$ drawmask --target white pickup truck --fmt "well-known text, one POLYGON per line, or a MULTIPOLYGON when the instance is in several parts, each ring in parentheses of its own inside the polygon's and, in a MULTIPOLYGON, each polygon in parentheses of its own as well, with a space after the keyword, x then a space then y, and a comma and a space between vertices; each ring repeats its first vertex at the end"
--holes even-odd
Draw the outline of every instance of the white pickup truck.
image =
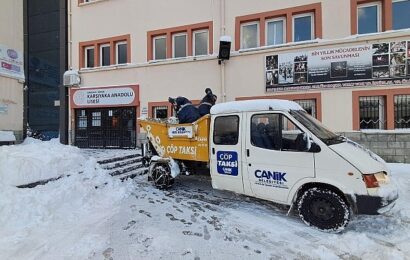
POLYGON ((148 133, 148 141, 155 157, 145 148, 144 156, 150 157, 150 169, 149 176, 158 187, 168 187, 173 180, 189 160, 178 158, 178 151, 186 151, 177 146, 192 146, 189 151, 199 151, 195 145, 208 150, 206 160, 197 160, 207 163, 210 170, 213 188, 230 191, 287 205, 296 210, 303 221, 307 224, 326 231, 338 231, 346 227, 353 214, 378 214, 390 209, 398 197, 398 192, 389 180, 390 171, 382 159, 368 150, 353 142, 330 131, 317 120, 305 112, 297 103, 281 100, 254 100, 229 102, 215 105, 211 110, 207 131, 200 131, 199 123, 188 125, 166 125, 167 128, 178 129, 178 137, 170 136, 168 142, 161 142, 160 135, 154 133, 156 126, 145 123, 141 124, 148 133), (184 131, 189 133, 190 143, 178 144, 178 138, 184 135, 184 131), (177 151, 173 154, 157 152, 161 151, 177 151), (168 149, 171 145, 176 149, 168 149))

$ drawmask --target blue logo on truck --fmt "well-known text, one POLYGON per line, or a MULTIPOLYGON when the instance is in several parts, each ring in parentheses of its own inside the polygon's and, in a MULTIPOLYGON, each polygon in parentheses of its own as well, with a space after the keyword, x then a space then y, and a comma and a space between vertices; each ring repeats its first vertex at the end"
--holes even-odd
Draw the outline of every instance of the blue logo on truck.
POLYGON ((220 174, 235 176, 238 176, 238 156, 237 152, 231 151, 218 151, 217 154, 217 172, 220 174))

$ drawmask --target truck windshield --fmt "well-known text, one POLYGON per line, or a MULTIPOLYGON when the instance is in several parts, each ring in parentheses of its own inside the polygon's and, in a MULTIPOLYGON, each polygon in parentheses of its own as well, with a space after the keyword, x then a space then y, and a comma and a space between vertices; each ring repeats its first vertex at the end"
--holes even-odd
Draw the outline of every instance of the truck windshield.
POLYGON ((345 138, 332 132, 332 131, 328 129, 319 121, 304 111, 300 110, 291 110, 290 112, 293 117, 297 120, 304 126, 313 134, 317 137, 327 145, 331 145, 338 144, 344 142, 345 142, 345 138))

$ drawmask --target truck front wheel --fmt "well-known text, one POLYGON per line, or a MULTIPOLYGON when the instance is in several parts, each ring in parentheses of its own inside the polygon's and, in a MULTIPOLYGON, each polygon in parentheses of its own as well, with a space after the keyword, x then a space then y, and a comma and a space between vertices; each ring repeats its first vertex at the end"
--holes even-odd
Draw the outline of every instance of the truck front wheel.
POLYGON ((152 168, 151 173, 151 178, 154 183, 155 186, 160 189, 166 189, 170 187, 171 187, 174 182, 174 178, 173 177, 172 179, 170 166, 166 163, 155 163, 152 168))
POLYGON ((325 188, 315 187, 316 188, 311 188, 303 192, 298 202, 298 210, 300 218, 309 226, 313 226, 323 231, 336 232, 342 231, 347 225, 350 219, 350 210, 348 205, 342 197, 333 191, 325 188))

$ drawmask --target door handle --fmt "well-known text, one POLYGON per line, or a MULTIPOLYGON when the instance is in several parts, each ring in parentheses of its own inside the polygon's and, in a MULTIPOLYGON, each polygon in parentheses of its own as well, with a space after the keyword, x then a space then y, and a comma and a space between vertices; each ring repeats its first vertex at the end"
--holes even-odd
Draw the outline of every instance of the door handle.
POLYGON ((250 151, 251 150, 247 149, 246 150, 247 157, 251 156, 250 155, 250 151))
POLYGON ((212 154, 215 154, 215 148, 212 148, 212 154))

